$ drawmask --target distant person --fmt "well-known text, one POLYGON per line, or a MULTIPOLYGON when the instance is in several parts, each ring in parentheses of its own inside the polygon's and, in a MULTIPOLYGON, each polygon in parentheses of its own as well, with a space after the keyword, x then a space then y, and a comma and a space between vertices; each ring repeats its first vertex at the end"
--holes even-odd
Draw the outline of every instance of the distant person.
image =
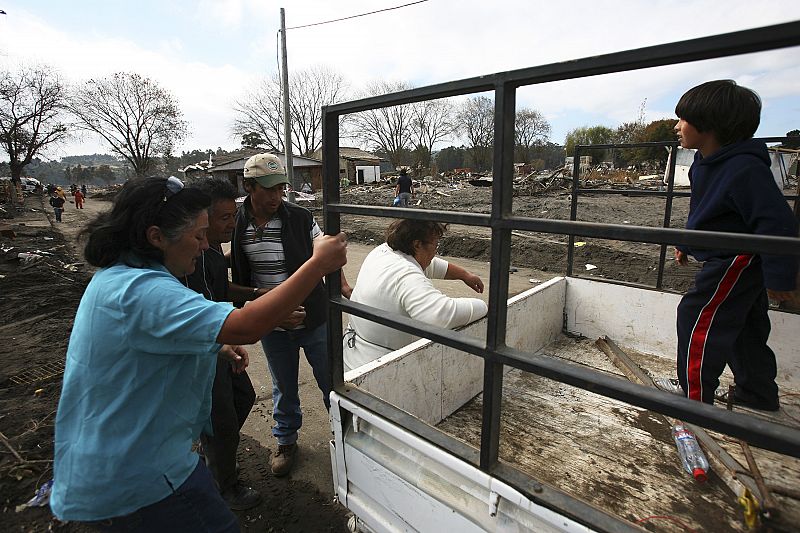
MULTIPOLYGON (((364 304, 440 327, 451 328, 462 326, 485 316, 487 312, 487 304, 479 298, 450 298, 431 284, 431 279, 459 279, 477 293, 483 293, 484 285, 480 278, 461 267, 436 256, 439 241, 446 229, 446 225, 436 222, 404 219, 395 221, 389 226, 385 243, 372 250, 363 261, 350 301, 364 304)), ((350 319, 350 325, 344 337, 344 370, 351 370, 413 342, 418 337, 353 315, 350 319)))
MULTIPOLYGON (((675 260, 686 266, 689 254, 704 264, 695 277, 695 284, 682 298, 677 311, 678 354, 677 371, 680 384, 687 397, 711 404, 726 363, 731 369, 735 378, 734 403, 761 410, 777 411, 779 407, 776 356, 767 344, 770 328, 768 313, 769 298, 778 301, 792 300, 798 266, 797 256, 756 255, 729 250, 716 250, 679 246, 675 249, 675 260)), ((772 176, 768 152, 765 143, 751 139, 760 122, 761 100, 756 93, 728 79, 704 83, 691 89, 680 98, 675 110, 679 120, 675 127, 682 148, 697 150, 689 175, 691 186, 690 210, 687 222, 688 229, 794 237, 798 235, 797 221, 772 176)))
MULTIPOLYGON (((211 419, 213 435, 204 432, 201 436, 202 447, 207 465, 211 471, 223 498, 232 510, 245 510, 260 504, 261 496, 256 490, 248 487, 239 481, 236 456, 240 440, 240 431, 248 416, 256 398, 255 390, 245 369, 240 371, 225 358, 218 356, 212 392, 211 419)), ((230 284, 228 278, 228 265, 221 245, 230 241, 235 225, 237 191, 229 181, 211 178, 195 182, 191 188, 199 190, 211 198, 211 205, 208 210, 209 227, 207 231, 208 249, 204 250, 198 260, 194 272, 185 276, 181 282, 210 300, 222 302, 253 300, 267 291, 230 284)))
POLYGON ((53 208, 56 222, 62 222, 62 215, 64 211, 64 206, 66 201, 64 197, 57 194, 57 192, 50 197, 49 203, 53 208))
POLYGON ((86 184, 82 184, 81 187, 81 191, 84 197, 84 199, 86 198, 88 193, 88 189, 86 184))
POLYGON ((83 209, 84 200, 84 196, 80 189, 76 189, 75 193, 74 194, 74 198, 76 209, 83 209))
POLYGON ((409 202, 414 194, 413 182, 410 176, 407 175, 407 171, 404 167, 400 172, 395 191, 396 198, 399 198, 399 207, 408 207, 409 202))
MULTIPOLYGON (((231 249, 231 269, 233 283, 263 288, 271 291, 280 289, 287 280, 310 259, 322 233, 311 212, 304 208, 283 200, 284 189, 289 182, 283 164, 277 156, 265 153, 252 156, 245 162, 243 178, 244 187, 248 194, 238 212, 231 249)), ((327 295, 320 281, 302 303, 302 308, 261 338, 272 381, 273 417, 275 423, 272 432, 278 443, 278 448, 272 459, 271 470, 275 476, 285 476, 292 470, 297 454, 298 432, 303 424, 298 382, 299 352, 301 347, 312 369, 326 408, 330 407, 329 396, 332 388, 328 357, 327 332, 327 295)), ((349 296, 351 290, 342 274, 342 295, 349 296)))
POLYGON ((99 268, 83 294, 72 328, 55 425, 54 479, 49 505, 61 521, 89 522, 88 526, 105 531, 176 532, 239 532, 237 520, 220 494, 208 469, 191 447, 203 430, 210 430, 211 393, 218 354, 228 358, 238 371, 248 366, 247 354, 238 345, 253 343, 272 329, 316 287, 322 276, 341 267, 346 261, 345 235, 320 237, 311 256, 284 284, 237 310, 228 303, 212 302, 178 282, 193 272, 203 251, 209 247, 206 238, 210 200, 203 192, 185 188, 178 178, 152 178, 129 180, 119 192, 111 210, 99 214, 83 232, 89 236, 84 253, 88 263, 99 268))

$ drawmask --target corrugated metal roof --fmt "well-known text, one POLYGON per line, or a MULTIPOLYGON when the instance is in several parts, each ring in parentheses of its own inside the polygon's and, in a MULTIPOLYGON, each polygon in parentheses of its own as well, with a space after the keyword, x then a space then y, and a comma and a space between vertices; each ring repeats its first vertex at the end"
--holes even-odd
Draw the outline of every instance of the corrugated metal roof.
POLYGON ((340 147, 339 152, 341 158, 352 160, 382 161, 380 160, 384 159, 370 152, 353 147, 340 147))
MULTIPOLYGON (((208 170, 212 172, 236 170, 243 170, 245 163, 250 156, 240 157, 222 164, 216 165, 208 170)), ((308 157, 296 155, 293 154, 293 167, 296 168, 321 167, 322 163, 320 160, 308 157)), ((285 154, 270 152, 278 156, 281 162, 285 164, 285 154)), ((259 151, 257 153, 265 153, 259 151)))

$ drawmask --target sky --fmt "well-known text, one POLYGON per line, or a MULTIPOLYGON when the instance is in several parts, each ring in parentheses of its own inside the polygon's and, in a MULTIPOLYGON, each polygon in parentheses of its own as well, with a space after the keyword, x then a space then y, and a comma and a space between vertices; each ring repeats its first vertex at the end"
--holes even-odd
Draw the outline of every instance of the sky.
MULTIPOLYGON (((429 0, 415 5, 340 22, 286 31, 289 72, 322 64, 339 72, 347 81, 352 95, 374 80, 404 81, 415 87, 791 21, 798 18, 796 0, 717 0, 670 2, 663 0, 560 1, 524 0, 429 0)), ((233 103, 260 79, 277 71, 280 8, 285 7, 287 28, 403 5, 414 0, 363 0, 273 2, 265 0, 0 0, 0 67, 37 63, 52 65, 73 84, 121 71, 134 71, 157 81, 176 96, 189 126, 189 135, 177 150, 237 148, 240 140, 232 135, 233 103)), ((646 121, 674 117, 675 102, 688 88, 711 79, 730 78, 757 91, 763 99, 762 123, 756 135, 781 135, 800 126, 800 49, 790 49, 533 86, 518 90, 517 105, 541 111, 552 126, 551 142, 562 143, 567 132, 581 126, 603 125, 612 128, 636 118, 644 101, 646 121)), ((100 140, 86 134, 46 154, 49 158, 109 151, 100 140)))

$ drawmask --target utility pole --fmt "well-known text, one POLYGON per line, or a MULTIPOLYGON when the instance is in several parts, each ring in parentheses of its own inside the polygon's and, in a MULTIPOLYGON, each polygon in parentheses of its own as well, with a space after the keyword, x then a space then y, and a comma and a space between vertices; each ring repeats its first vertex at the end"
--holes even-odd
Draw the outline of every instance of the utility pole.
POLYGON ((292 190, 288 195, 288 200, 294 203, 295 199, 294 191, 299 190, 300 184, 294 179, 293 165, 291 131, 291 119, 289 101, 289 89, 288 64, 286 38, 285 13, 284 7, 280 9, 281 31, 281 40, 282 48, 281 52, 282 60, 282 90, 284 125, 285 165, 288 180, 291 184, 292 190))

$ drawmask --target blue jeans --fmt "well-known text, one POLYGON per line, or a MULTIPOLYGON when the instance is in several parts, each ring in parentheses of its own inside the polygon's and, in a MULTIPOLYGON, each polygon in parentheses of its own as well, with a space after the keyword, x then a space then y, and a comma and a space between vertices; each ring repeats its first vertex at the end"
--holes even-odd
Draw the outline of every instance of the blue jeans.
POLYGON ((323 324, 312 330, 303 329, 292 331, 273 331, 262 338, 262 343, 267 359, 273 385, 273 416, 275 423, 272 432, 280 445, 288 445, 297 442, 297 433, 302 425, 302 413, 300 404, 298 380, 299 364, 299 349, 303 348, 307 360, 312 368, 316 381, 323 394, 323 399, 326 409, 330 408, 331 381, 329 367, 327 343, 327 325, 323 324))
POLYGON ((99 531, 111 533, 133 532, 148 533, 236 533, 240 531, 237 519, 220 495, 209 470, 202 461, 198 461, 198 465, 186 481, 169 496, 160 501, 142 508, 129 515, 99 521, 84 523, 91 528, 99 531))

